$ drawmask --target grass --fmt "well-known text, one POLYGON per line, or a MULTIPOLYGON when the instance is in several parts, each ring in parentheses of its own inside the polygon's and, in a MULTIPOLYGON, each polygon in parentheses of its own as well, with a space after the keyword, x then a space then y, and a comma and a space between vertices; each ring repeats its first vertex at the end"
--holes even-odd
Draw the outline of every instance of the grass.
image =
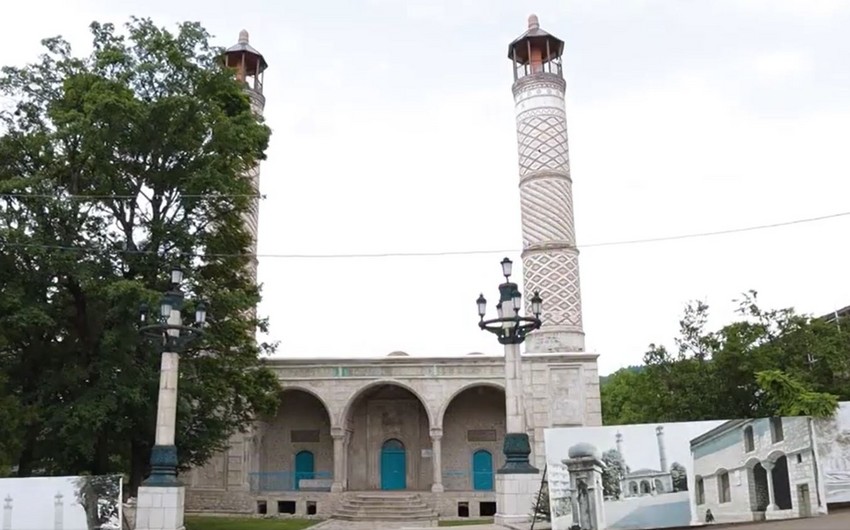
POLYGON ((493 524, 494 519, 490 518, 488 519, 473 519, 451 520, 442 520, 438 522, 438 527, 450 527, 465 526, 478 525, 493 524))
POLYGON ((190 516, 185 520, 186 530, 303 530, 322 521, 313 519, 311 520, 290 518, 280 519, 242 518, 218 517, 190 516))

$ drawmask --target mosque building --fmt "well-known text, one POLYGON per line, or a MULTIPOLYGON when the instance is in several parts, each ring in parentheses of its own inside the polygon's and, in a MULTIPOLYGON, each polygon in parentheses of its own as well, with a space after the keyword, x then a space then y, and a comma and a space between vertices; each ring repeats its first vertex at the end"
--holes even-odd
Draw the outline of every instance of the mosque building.
MULTIPOLYGON (((486 516, 527 517, 545 465, 544 428, 602 424, 596 354, 585 351, 567 133, 563 68, 564 42, 541 29, 536 15, 530 16, 527 30, 509 45, 518 144, 520 217, 523 242, 523 290, 542 296, 541 327, 528 336, 523 353, 517 358, 518 374, 508 370, 504 355, 473 353, 457 357, 413 357, 399 351, 370 358, 269 359, 268 366, 277 373, 282 389, 278 414, 258 420, 247 433, 233 436, 229 449, 212 457, 204 466, 184 473, 187 512, 293 514, 352 519, 425 519, 486 516), (522 494, 499 472, 506 462, 503 446, 508 431, 508 410, 521 402, 519 424, 530 445, 530 471, 522 476, 522 494)), ((226 51, 227 62, 244 84, 255 111, 262 114, 265 102, 263 74, 268 65, 243 30, 238 43, 226 51)), ((246 221, 257 241, 257 210, 246 221)), ((259 167, 248 175, 258 187, 259 167)))

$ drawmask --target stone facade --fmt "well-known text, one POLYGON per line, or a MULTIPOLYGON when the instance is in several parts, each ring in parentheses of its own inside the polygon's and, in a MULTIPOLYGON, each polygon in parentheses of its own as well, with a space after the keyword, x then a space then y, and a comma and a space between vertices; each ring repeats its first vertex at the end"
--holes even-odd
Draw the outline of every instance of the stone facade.
MULTIPOLYGON (((460 503, 468 503, 470 517, 494 501, 495 476, 491 473, 503 465, 502 443, 505 430, 504 357, 475 355, 456 358, 421 358, 394 355, 376 359, 313 359, 304 361, 275 359, 268 361, 282 384, 281 405, 276 415, 259 420, 248 434, 235 436, 230 449, 182 478, 187 484, 187 510, 226 513, 255 513, 262 501, 268 514, 283 509, 308 514, 314 501, 317 514, 332 513, 347 491, 372 491, 382 489, 380 472, 382 444, 389 439, 401 440, 405 451, 405 490, 421 492, 423 500, 445 517, 457 516, 460 503), (295 488, 297 454, 309 450, 314 467, 308 477, 299 477, 299 490, 295 488), (490 473, 474 469, 475 454, 486 452, 491 457, 490 473)), ((595 354, 522 355, 526 423, 533 450, 533 463, 542 470, 545 463, 543 430, 551 426, 602 424, 595 354)))
POLYGON ((814 516, 826 512, 822 482, 819 478, 811 419, 804 417, 788 417, 729 421, 691 441, 692 466, 693 472, 689 477, 689 485, 694 523, 704 522, 709 509, 717 523, 814 516))

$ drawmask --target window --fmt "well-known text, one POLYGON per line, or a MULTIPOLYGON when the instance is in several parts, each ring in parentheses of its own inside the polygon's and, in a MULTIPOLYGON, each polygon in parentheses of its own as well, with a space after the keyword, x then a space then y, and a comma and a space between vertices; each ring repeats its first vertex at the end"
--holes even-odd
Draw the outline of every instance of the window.
POLYGON ((802 463, 803 460, 802 453, 799 453, 796 455, 797 463, 802 463))
POLYGON ((746 454, 755 450, 754 444, 754 435, 752 426, 748 426, 743 430, 744 440, 744 447, 746 454))
POLYGON ((782 421, 782 417, 778 417, 774 418, 769 418, 772 443, 776 444, 784 440, 784 435, 782 421))
POLYGON ((719 503, 726 503, 731 502, 731 497, 730 480, 728 472, 724 471, 720 471, 717 476, 718 490, 718 497, 719 503))
POLYGON ((705 503, 705 488, 704 479, 698 476, 695 480, 696 490, 696 501, 697 505, 701 505, 705 503))

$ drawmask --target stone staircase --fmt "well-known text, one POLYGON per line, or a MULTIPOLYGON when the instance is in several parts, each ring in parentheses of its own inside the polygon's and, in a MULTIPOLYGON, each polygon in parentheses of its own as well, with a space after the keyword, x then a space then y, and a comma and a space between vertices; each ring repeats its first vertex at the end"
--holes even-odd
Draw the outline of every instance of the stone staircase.
POLYGON ((423 502, 418 494, 403 492, 371 492, 367 493, 347 493, 339 508, 330 518, 349 521, 379 521, 413 523, 421 527, 427 527, 436 526, 438 515, 434 512, 423 502))

